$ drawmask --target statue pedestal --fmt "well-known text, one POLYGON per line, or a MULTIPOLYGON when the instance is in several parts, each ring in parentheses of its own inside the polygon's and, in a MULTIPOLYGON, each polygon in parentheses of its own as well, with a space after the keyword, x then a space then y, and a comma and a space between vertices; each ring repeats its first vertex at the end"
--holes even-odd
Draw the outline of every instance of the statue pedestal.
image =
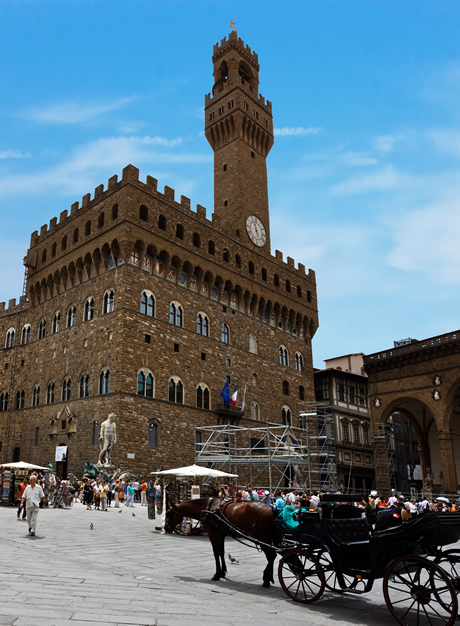
POLYGON ((424 489, 422 489, 422 498, 426 499, 430 502, 433 498, 433 493, 432 491, 428 491, 424 489))
POLYGON ((96 462, 96 467, 100 468, 98 469, 103 469, 110 470, 115 469, 115 465, 113 464, 103 464, 99 462, 97 464, 96 462))

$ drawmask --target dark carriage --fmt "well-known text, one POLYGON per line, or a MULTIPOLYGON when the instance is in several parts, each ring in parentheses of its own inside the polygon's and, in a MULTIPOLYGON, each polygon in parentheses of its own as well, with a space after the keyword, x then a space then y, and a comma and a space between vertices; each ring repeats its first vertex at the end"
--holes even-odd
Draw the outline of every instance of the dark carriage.
POLYGON ((323 496, 336 504, 330 505, 323 501, 317 510, 298 513, 299 528, 297 533, 284 535, 282 555, 278 571, 281 586, 291 599, 304 603, 317 601, 326 589, 334 592, 360 594, 370 591, 376 579, 382 578, 385 601, 393 617, 402 625, 451 625, 458 616, 457 591, 460 587, 460 550, 443 551, 443 547, 457 542, 460 538, 460 513, 439 513, 427 514, 387 530, 372 533, 372 527, 362 516, 362 510, 352 505, 356 497, 339 494, 323 496))

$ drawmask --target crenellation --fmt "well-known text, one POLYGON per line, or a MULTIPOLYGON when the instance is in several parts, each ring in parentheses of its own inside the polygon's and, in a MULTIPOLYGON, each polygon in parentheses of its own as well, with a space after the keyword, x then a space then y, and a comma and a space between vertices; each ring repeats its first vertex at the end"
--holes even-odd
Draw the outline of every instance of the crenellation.
POLYGON ((88 193, 86 195, 82 197, 82 204, 81 208, 83 209, 87 207, 91 201, 91 195, 92 194, 88 193))
POLYGON ((286 260, 287 266, 293 269, 295 269, 294 259, 288 256, 286 260))
POLYGON ((183 195, 181 195, 181 199, 180 202, 181 208, 185 208, 186 209, 191 210, 191 200, 187 197, 183 195))
POLYGON ((175 201, 175 191, 174 189, 169 187, 170 186, 165 186, 163 195, 166 201, 173 202, 175 201))
POLYGON ((40 237, 46 234, 48 230, 48 226, 49 225, 45 224, 41 226, 40 233, 40 237))
POLYGON ((67 219, 68 215, 68 212, 69 211, 65 210, 60 213, 59 224, 61 224, 67 219))
POLYGON ((11 309, 15 307, 16 305, 16 298, 13 298, 8 301, 8 309, 11 309))
POLYGON ((147 188, 148 188, 153 191, 157 191, 158 180, 155 178, 147 174, 146 183, 147 188))
POLYGON ((108 189, 109 191, 113 190, 116 186, 118 182, 118 175, 114 174, 116 175, 114 175, 108 179, 108 189))
POLYGON ((299 272, 300 272, 304 274, 305 274, 305 265, 299 262, 298 264, 298 268, 299 272))
POLYGON ((37 242, 39 238, 37 229, 36 232, 35 230, 31 235, 30 243, 30 247, 33 247, 37 242))
POLYGON ((95 188, 94 195, 94 199, 99 198, 103 195, 104 191, 104 186, 105 185, 101 184, 95 188))
POLYGON ((197 204, 196 207, 196 213, 197 217, 201 219, 206 220, 206 208, 199 204, 197 204))
POLYGON ((281 251, 277 250, 275 250, 275 257, 278 261, 283 262, 283 253, 281 251))
POLYGON ((139 169, 131 164, 129 164, 123 169, 122 174, 122 181, 125 182, 139 182, 139 169))
MULTIPOLYGON (((79 207, 79 202, 77 201, 71 205, 71 215, 75 215, 78 211, 79 207)), ((82 203, 82 207, 83 209, 83 205, 82 203)))
POLYGON ((5 302, 0 302, 0 312, 5 310, 5 302))
POLYGON ((50 221, 49 231, 55 228, 57 224, 57 217, 53 217, 50 221))

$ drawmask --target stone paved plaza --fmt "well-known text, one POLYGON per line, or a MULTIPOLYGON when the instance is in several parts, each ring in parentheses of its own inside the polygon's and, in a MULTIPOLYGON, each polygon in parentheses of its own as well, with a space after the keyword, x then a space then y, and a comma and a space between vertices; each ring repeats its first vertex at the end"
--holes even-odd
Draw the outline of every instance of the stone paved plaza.
POLYGON ((232 625, 261 624, 267 626, 318 624, 352 625, 394 623, 384 603, 379 580, 372 593, 360 596, 325 593, 320 601, 310 607, 295 603, 284 594, 275 575, 276 584, 269 589, 262 588, 261 575, 266 562, 263 555, 232 540, 226 540, 227 551, 239 560, 239 565, 228 564, 229 574, 226 581, 213 582, 214 564, 210 542, 207 537, 190 537, 162 535, 155 528, 155 522, 147 519, 147 509, 138 505, 133 509, 110 509, 106 512, 88 511, 79 502, 69 510, 42 510, 39 514, 36 538, 28 536, 27 522, 17 521, 15 508, 0 506, 0 624, 19 626, 56 626, 69 623, 74 626, 133 625, 181 626, 188 624, 213 624, 232 625))

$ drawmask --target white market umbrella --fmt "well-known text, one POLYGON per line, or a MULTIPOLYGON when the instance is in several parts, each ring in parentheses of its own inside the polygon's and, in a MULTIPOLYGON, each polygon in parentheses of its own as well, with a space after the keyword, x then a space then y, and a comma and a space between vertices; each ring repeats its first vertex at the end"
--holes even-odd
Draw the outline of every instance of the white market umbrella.
POLYGON ((25 469, 23 470, 31 469, 44 470, 48 470, 51 468, 32 464, 21 461, 17 462, 8 463, 1 465, 2 468, 11 469, 25 469))
POLYGON ((220 478, 227 477, 238 477, 238 474, 233 474, 200 466, 194 464, 194 465, 158 472, 151 472, 154 474, 166 475, 187 476, 191 476, 195 477, 199 476, 208 477, 220 478))

